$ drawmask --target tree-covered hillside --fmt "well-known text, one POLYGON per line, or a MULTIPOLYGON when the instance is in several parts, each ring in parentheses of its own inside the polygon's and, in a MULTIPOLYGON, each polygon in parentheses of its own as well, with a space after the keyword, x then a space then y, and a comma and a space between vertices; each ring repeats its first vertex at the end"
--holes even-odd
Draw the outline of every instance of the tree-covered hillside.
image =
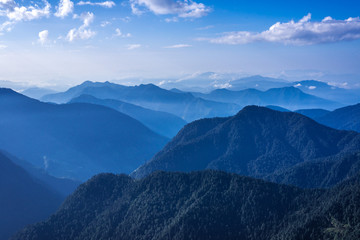
POLYGON ((136 240, 163 239, 246 239, 250 240, 289 239, 339 239, 355 239, 359 238, 360 196, 360 181, 358 176, 330 190, 303 190, 298 188, 272 183, 228 173, 213 171, 204 171, 189 173, 174 173, 156 172, 140 180, 136 180, 124 175, 103 174, 95 177, 79 187, 77 191, 67 199, 57 213, 48 220, 25 229, 14 237, 15 240, 40 239, 64 240, 105 239, 132 239, 136 240))

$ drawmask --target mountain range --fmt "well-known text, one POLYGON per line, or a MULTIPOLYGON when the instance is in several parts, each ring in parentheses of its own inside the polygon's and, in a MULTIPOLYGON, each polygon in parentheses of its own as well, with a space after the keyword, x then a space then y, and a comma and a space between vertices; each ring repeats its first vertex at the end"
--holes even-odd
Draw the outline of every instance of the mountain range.
POLYGON ((231 90, 236 91, 248 89, 256 89, 261 91, 265 91, 274 88, 279 88, 292 86, 291 82, 287 81, 283 79, 267 77, 262 76, 258 75, 254 75, 254 76, 245 77, 229 81, 229 85, 231 90))
POLYGON ((288 170, 300 164, 325 158, 360 152, 360 133, 336 130, 322 125, 309 118, 297 113, 275 111, 264 107, 248 106, 232 117, 204 119, 193 122, 187 125, 158 153, 149 161, 133 172, 132 176, 139 178, 143 177, 157 170, 189 172, 206 169, 216 169, 243 175, 263 178, 279 172, 288 170))
POLYGON ((76 192, 67 199, 59 210, 46 221, 26 228, 11 239, 16 240, 31 240, 50 239, 54 240, 107 239, 132 239, 136 240, 167 239, 226 239, 265 240, 285 239, 289 240, 302 239, 358 239, 360 235, 360 179, 359 175, 329 190, 305 190, 294 187, 272 183, 228 173, 213 171, 188 173, 170 173, 160 172, 154 173, 143 179, 136 180, 124 175, 102 174, 95 177, 79 187, 76 192))
POLYGON ((356 102, 360 102, 360 93, 359 89, 349 89, 336 87, 324 82, 313 80, 305 80, 301 81, 293 82, 292 85, 304 92, 308 94, 314 95, 318 97, 328 99, 333 101, 340 102, 347 105, 352 104, 356 102))
POLYGON ((122 113, 103 106, 81 103, 60 105, 45 103, 26 97, 9 89, 0 89, 0 113, 2 117, 0 121, 0 148, 19 158, 27 161, 36 167, 41 167, 52 175, 59 177, 67 177, 80 180, 85 180, 97 173, 104 172, 129 173, 150 158, 165 145, 168 139, 153 132, 138 121, 122 113))
POLYGON ((99 99, 94 97, 90 95, 81 95, 73 99, 68 103, 87 103, 100 105, 108 107, 123 113, 130 116, 139 121, 153 131, 159 134, 170 138, 174 137, 177 133, 186 123, 183 119, 172 114, 164 112, 156 111, 148 109, 132 104, 117 100, 111 99, 99 99))
MULTIPOLYGON (((5 197, 0 197, 0 239, 6 238, 27 224, 32 224, 16 234, 12 239, 20 240, 33 239, 247 239, 293 240, 298 239, 360 239, 360 108, 360 104, 339 108, 345 101, 355 99, 348 90, 337 88, 328 84, 310 80, 291 83, 284 80, 255 76, 247 79, 231 79, 223 86, 230 89, 218 89, 208 93, 188 92, 177 89, 166 90, 151 84, 128 87, 107 82, 103 83, 85 82, 64 92, 47 95, 41 98, 48 103, 32 99, 9 89, 0 89, 0 150, 0 190, 5 197), (98 173, 102 173, 83 183, 73 192, 79 183, 98 173), (239 90, 247 84, 255 84, 255 88, 239 90), (262 105, 267 107, 253 106, 241 107, 250 104, 262 105), (72 192, 70 196, 60 204, 72 192)), ((212 78, 214 86, 220 87, 225 79, 209 73, 199 77, 212 78)))
POLYGON ((229 116, 234 114, 242 108, 235 104, 210 101, 195 97, 190 93, 179 93, 163 89, 151 84, 135 86, 125 86, 107 82, 103 83, 86 81, 82 84, 69 89, 68 91, 44 96, 41 100, 56 103, 64 103, 69 101, 74 98, 84 94, 90 95, 100 99, 112 99, 134 104, 148 109, 170 113, 182 118, 186 121, 192 121, 201 118, 219 116, 229 116))
POLYGON ((341 104, 307 94, 303 92, 299 89, 294 87, 284 87, 282 88, 273 88, 265 91, 261 91, 256 89, 247 89, 238 91, 234 91, 225 89, 218 89, 211 92, 207 94, 201 93, 192 93, 196 96, 209 100, 222 102, 233 103, 243 106, 250 105, 259 105, 263 106, 270 105, 274 105, 293 110, 303 108, 319 108, 334 109, 338 107, 343 106, 341 104))
POLYGON ((12 234, 29 224, 44 220, 52 213, 56 211, 65 197, 49 187, 43 182, 33 177, 22 168, 14 163, 4 154, 0 151, 0 190, 1 194, 0 201, 0 239, 8 239, 12 234))
POLYGON ((176 88, 182 90, 182 91, 207 93, 217 89, 225 88, 232 91, 237 91, 249 89, 254 89, 264 91, 274 88, 295 87, 305 93, 332 101, 341 103, 345 105, 353 104, 360 101, 360 90, 351 85, 345 85, 342 87, 338 87, 325 81, 311 80, 306 80, 292 81, 279 78, 266 77, 258 75, 243 77, 238 74, 224 74, 212 72, 206 72, 208 73, 197 74, 183 78, 178 80, 162 81, 160 86, 167 89, 172 89, 176 88))

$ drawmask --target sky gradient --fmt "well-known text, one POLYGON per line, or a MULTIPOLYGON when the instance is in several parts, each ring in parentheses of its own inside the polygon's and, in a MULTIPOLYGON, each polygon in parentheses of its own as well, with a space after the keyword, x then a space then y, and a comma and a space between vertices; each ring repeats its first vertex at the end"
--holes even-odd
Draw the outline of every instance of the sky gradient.
POLYGON ((310 78, 341 84, 360 81, 360 3, 356 1, 281 1, 229 1, 141 0, 109 1, 76 1, 66 0, 56 1, 0 0, 0 80, 22 82, 42 86, 74 85, 86 80, 97 81, 119 81, 131 78, 179 78, 188 74, 211 71, 215 72, 238 73, 246 75, 258 74, 291 79, 310 78))

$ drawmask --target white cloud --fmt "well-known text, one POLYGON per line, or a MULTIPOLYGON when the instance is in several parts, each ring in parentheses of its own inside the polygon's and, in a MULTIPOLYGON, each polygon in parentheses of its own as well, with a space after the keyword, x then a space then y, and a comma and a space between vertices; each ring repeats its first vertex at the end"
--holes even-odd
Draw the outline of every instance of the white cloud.
POLYGON ((120 20, 127 23, 131 21, 131 18, 128 16, 127 16, 123 18, 120 18, 120 20))
POLYGON ((76 15, 74 15, 74 18, 79 18, 83 20, 83 25, 82 25, 78 28, 74 28, 69 31, 66 37, 66 39, 70 42, 72 42, 77 39, 85 40, 94 37, 96 34, 97 33, 88 28, 93 21, 94 19, 94 14, 89 12, 88 12, 86 13, 81 15, 80 17, 76 15))
POLYGON ((131 34, 129 33, 126 34, 122 33, 120 29, 118 27, 116 30, 115 28, 115 32, 114 36, 119 37, 131 37, 131 34))
POLYGON ((175 44, 177 45, 173 45, 164 47, 165 48, 183 48, 190 47, 193 45, 183 44, 175 44))
POLYGON ((165 21, 169 23, 172 22, 177 22, 180 20, 176 17, 171 17, 173 18, 166 18, 165 21))
POLYGON ((111 24, 111 22, 107 21, 102 21, 100 26, 102 27, 106 27, 106 26, 111 24))
POLYGON ((1 44, 0 45, 0 50, 3 49, 7 48, 9 46, 1 44))
POLYGON ((232 87, 233 86, 229 83, 225 83, 221 84, 216 84, 212 85, 215 87, 213 88, 223 89, 227 89, 232 87))
POLYGON ((3 23, 0 25, 0 33, 4 31, 10 32, 11 31, 13 26, 15 23, 16 22, 11 21, 7 21, 3 23))
POLYGON ((6 15, 10 21, 30 21, 36 19, 42 18, 43 17, 47 17, 50 15, 50 11, 51 5, 46 1, 44 1, 45 5, 43 8, 39 8, 36 4, 36 6, 31 6, 27 7, 23 6, 17 6, 11 9, 12 10, 8 10, 6 15))
POLYGON ((214 25, 208 25, 208 26, 197 28, 197 30, 206 30, 214 28, 214 25))
POLYGON ((49 34, 48 30, 44 30, 40 32, 39 32, 38 36, 39 36, 38 42, 43 45, 47 43, 48 39, 48 34, 49 34))
POLYGON ((13 2, 13 0, 0 0, 0 4, 7 4, 13 2))
POLYGON ((197 3, 191 0, 180 0, 176 1, 172 0, 131 0, 131 4, 132 12, 138 15, 144 12, 139 8, 141 7, 145 8, 149 10, 158 15, 166 15, 173 14, 179 17, 184 18, 197 18, 202 17, 208 14, 211 10, 211 8, 206 6, 201 3, 197 3))
POLYGON ((309 86, 308 88, 309 90, 313 90, 316 89, 316 86, 309 86))
POLYGON ((45 0, 43 1, 45 5, 41 8, 37 3, 32 6, 20 6, 13 0, 0 0, 0 16, 9 18, 8 20, 0 24, 0 35, 2 35, 4 31, 10 32, 16 23, 22 21, 29 21, 37 19, 44 17, 49 17, 51 5, 45 0))
POLYGON ((139 44, 131 44, 127 45, 127 47, 128 50, 133 50, 141 47, 143 45, 139 44))
POLYGON ((88 12, 86 13, 81 15, 80 17, 83 21, 83 27, 89 27, 92 22, 93 22, 94 18, 95 17, 93 13, 88 12))
POLYGON ((345 20, 336 20, 330 17, 326 17, 321 21, 315 22, 311 22, 311 15, 310 13, 297 22, 291 20, 290 22, 282 23, 278 22, 270 27, 268 30, 261 32, 253 32, 243 31, 224 33, 223 36, 215 38, 203 38, 198 40, 205 40, 212 43, 225 44, 245 44, 255 42, 275 42, 294 45, 307 45, 336 42, 360 39, 360 17, 353 18, 349 18, 345 20))
POLYGON ((97 2, 84 1, 80 1, 80 2, 76 4, 79 5, 84 5, 99 6, 107 8, 111 8, 115 6, 116 5, 115 2, 111 1, 97 2))
POLYGON ((131 0, 131 5, 130 3, 131 9, 133 14, 138 15, 139 15, 143 14, 143 10, 142 12, 137 6, 136 0, 131 0))
POLYGON ((74 8, 74 3, 70 0, 60 0, 59 5, 57 8, 57 12, 54 15, 57 17, 63 18, 67 16, 73 12, 74 8))

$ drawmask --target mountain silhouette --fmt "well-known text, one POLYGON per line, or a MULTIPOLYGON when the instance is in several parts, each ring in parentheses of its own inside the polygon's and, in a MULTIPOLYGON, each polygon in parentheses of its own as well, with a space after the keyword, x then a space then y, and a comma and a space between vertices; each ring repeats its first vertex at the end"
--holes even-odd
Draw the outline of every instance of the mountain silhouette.
POLYGON ((67 177, 81 180, 85 180, 97 173, 104 172, 129 173, 150 158, 165 145, 168 139, 153 132, 136 120, 117 111, 98 105, 78 103, 60 105, 45 103, 26 97, 9 89, 0 89, 0 113, 2 117, 0 124, 0 148, 16 156, 29 162, 36 167, 41 167, 52 175, 59 177, 67 177))

